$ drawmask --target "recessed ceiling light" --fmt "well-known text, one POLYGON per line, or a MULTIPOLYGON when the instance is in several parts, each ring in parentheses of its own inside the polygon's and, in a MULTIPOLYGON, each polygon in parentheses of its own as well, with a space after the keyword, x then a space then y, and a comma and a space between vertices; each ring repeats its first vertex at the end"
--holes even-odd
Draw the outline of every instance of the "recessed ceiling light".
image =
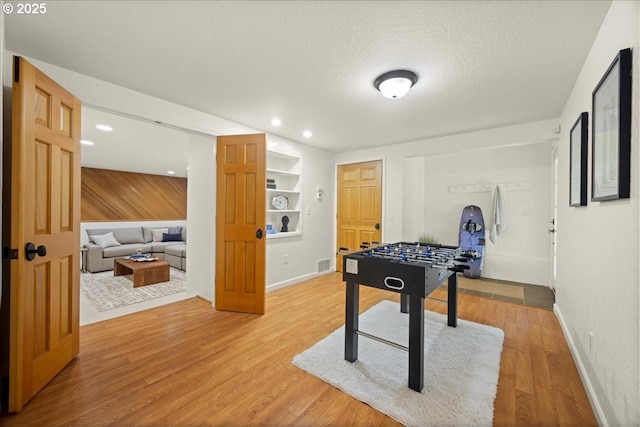
POLYGON ((80 143, 84 145, 94 145, 94 142, 89 140, 80 140, 80 143))
POLYGON ((281 126, 282 122, 279 118, 274 118, 271 120, 271 124, 276 127, 281 126))
POLYGON ((114 129, 110 126, 101 124, 97 124, 99 125, 96 125, 96 128, 103 131, 111 131, 114 129))
POLYGON ((167 171, 167 175, 168 174, 172 175, 175 174, 175 171, 171 170, 167 171))
POLYGON ((304 131, 303 132, 303 136, 306 138, 310 138, 313 134, 310 130, 306 130, 304 131))

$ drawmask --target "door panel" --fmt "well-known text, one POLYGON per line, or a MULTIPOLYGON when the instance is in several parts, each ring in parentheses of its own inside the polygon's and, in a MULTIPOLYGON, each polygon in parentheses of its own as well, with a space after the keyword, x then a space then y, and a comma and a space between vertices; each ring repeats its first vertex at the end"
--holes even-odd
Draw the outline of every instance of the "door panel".
POLYGON ((382 161, 377 161, 344 165, 338 165, 338 178, 337 249, 342 247, 354 250, 359 249, 362 242, 380 241, 382 233, 382 161))
POLYGON ((266 240, 265 236, 266 220, 265 202, 266 192, 266 136, 263 134, 249 135, 221 136, 217 138, 217 209, 216 232, 216 309, 263 314, 265 310, 266 286, 266 240), (263 234, 258 237, 258 229, 263 234))
POLYGON ((77 355, 79 350, 79 290, 80 254, 78 248, 80 240, 80 101, 22 58, 14 58, 14 75, 12 116, 10 221, 11 225, 10 247, 18 249, 18 258, 10 261, 10 330, 8 410, 15 413, 77 355), (25 259, 27 242, 46 247, 46 254, 38 255, 31 261, 25 259))

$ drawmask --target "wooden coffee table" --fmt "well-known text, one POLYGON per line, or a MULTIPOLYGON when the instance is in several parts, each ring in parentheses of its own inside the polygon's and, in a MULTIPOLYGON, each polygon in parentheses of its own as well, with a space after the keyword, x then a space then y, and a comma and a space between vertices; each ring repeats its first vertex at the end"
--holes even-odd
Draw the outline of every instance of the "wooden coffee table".
POLYGON ((134 288, 162 282, 166 282, 170 280, 170 270, 169 261, 162 259, 152 261, 139 262, 123 258, 116 258, 114 261, 114 276, 119 276, 133 274, 133 284, 134 288))

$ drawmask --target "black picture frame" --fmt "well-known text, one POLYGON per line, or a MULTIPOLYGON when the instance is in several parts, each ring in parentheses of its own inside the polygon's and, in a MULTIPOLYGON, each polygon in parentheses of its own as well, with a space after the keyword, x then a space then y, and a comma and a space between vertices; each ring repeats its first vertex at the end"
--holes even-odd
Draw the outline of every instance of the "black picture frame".
POLYGON ((582 112, 571 129, 570 134, 570 207, 587 206, 587 175, 588 153, 588 112, 582 112))
POLYGON ((592 93, 592 196, 591 201, 604 201, 630 197, 630 158, 631 138, 632 54, 631 49, 627 48, 619 52, 592 93))

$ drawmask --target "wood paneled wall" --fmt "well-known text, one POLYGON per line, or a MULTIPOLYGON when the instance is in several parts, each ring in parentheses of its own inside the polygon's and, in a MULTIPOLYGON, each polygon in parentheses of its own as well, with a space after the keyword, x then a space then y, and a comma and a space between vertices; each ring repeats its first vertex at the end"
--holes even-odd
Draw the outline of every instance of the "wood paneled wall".
POLYGON ((83 167, 81 179, 81 220, 85 222, 90 221, 125 221, 148 220, 184 220, 187 216, 187 178, 181 178, 83 167))

